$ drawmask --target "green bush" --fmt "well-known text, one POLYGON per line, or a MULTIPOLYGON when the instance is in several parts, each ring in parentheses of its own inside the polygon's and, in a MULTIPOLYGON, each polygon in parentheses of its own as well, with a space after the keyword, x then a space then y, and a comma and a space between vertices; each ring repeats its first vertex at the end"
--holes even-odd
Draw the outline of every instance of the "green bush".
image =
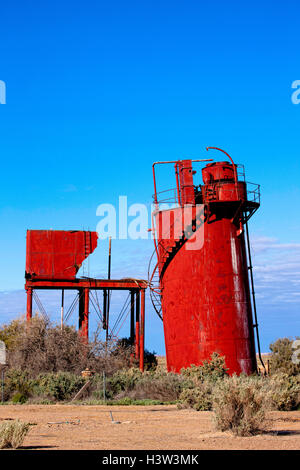
POLYGON ((181 369, 181 374, 190 379, 196 384, 208 380, 214 382, 227 376, 227 370, 225 362, 225 358, 217 353, 213 353, 210 360, 203 361, 202 365, 197 366, 193 365, 190 367, 181 369))
POLYGON ((29 397, 19 392, 16 392, 12 397, 12 402, 15 404, 23 404, 27 402, 28 398, 29 397))
POLYGON ((80 389, 84 385, 85 381, 83 377, 67 372, 59 372, 55 373, 41 374, 37 377, 36 382, 35 390, 36 394, 45 397, 49 398, 53 398, 59 401, 67 400, 73 397, 80 389))
POLYGON ((206 381, 201 383, 196 387, 184 389, 181 393, 179 397, 179 403, 178 408, 192 408, 198 411, 207 411, 212 409, 212 393, 213 387, 211 382, 206 381))
POLYGON ((25 327, 25 324, 24 319, 16 319, 5 325, 5 324, 0 327, 0 341, 4 341, 5 345, 8 350, 12 350, 17 346, 18 340, 20 336, 23 332, 25 327))
POLYGON ((265 394, 263 388, 263 384, 262 380, 254 377, 240 376, 232 375, 234 376, 218 381, 213 391, 212 404, 214 415, 214 419, 217 429, 223 431, 229 431, 238 436, 245 436, 254 435, 265 429, 265 412, 267 405, 265 394))
POLYGON ((13 403, 24 403, 31 396, 35 382, 29 376, 29 372, 16 369, 8 369, 5 375, 5 385, 4 390, 5 392, 4 396, 5 400, 13 399, 13 403))
POLYGON ((153 400, 158 400, 164 402, 172 402, 178 400, 181 392, 186 384, 186 378, 178 374, 168 373, 160 369, 155 370, 157 371, 145 372, 136 383, 133 389, 123 392, 123 396, 126 392, 129 397, 136 400, 150 399, 153 400))
POLYGON ((182 369, 181 372, 182 376, 186 379, 183 389, 179 397, 179 408, 185 408, 190 407, 198 411, 203 410, 211 410, 212 406, 212 390, 216 383, 228 376, 225 362, 225 358, 216 353, 213 353, 210 360, 203 361, 202 365, 197 366, 193 365, 191 367, 182 369))
MULTIPOLYGON (((187 381, 187 379, 178 374, 169 373, 159 368, 155 370, 142 372, 135 367, 130 369, 122 369, 111 376, 106 378, 106 399, 122 400, 125 398, 132 400, 153 400, 161 402, 166 401, 168 402, 177 400, 187 381)), ((103 375, 96 374, 93 378, 91 387, 92 391, 92 395, 94 399, 103 400, 103 375)))
POLYGON ((128 391, 132 390, 141 379, 143 374, 139 369, 135 368, 129 369, 123 369, 116 372, 111 377, 107 378, 106 385, 107 391, 113 396, 118 394, 123 391, 128 391))

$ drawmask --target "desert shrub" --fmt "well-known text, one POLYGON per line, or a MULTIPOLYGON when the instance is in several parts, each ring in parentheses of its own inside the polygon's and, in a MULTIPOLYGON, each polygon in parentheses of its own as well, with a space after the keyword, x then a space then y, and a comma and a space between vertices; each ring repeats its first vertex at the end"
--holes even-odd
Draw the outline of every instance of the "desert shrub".
POLYGON ((24 328, 24 323, 25 325, 24 319, 17 319, 12 321, 8 324, 5 324, 0 327, 0 341, 4 341, 5 345, 6 343, 6 348, 11 350, 15 348, 18 339, 24 328))
POLYGON ((265 392, 270 406, 274 409, 281 411, 286 411, 297 410, 300 405, 300 376, 292 376, 283 373, 279 373, 271 376, 266 382, 265 385, 265 392))
POLYGON ((29 376, 28 372, 24 370, 14 369, 8 369, 5 375, 4 399, 8 400, 14 397, 13 402, 17 403, 21 403, 26 401, 31 395, 33 390, 34 382, 29 376))
MULTIPOLYGON (((124 385, 126 381, 124 378, 123 373, 120 374, 121 380, 120 386, 118 385, 118 381, 114 374, 111 376, 105 376, 105 398, 104 395, 104 391, 103 374, 96 373, 90 378, 91 384, 89 388, 89 396, 91 400, 101 401, 113 399, 113 397, 124 385)), ((126 375, 126 370, 124 370, 124 375, 126 375)))
POLYGON ((132 366, 132 357, 129 352, 123 348, 117 348, 112 344, 107 345, 102 341, 99 340, 99 331, 95 332, 92 340, 87 343, 83 341, 74 327, 64 326, 62 330, 60 326, 55 326, 43 318, 35 315, 29 323, 24 320, 17 320, 3 327, 0 331, 0 336, 6 342, 8 349, 8 366, 16 369, 28 371, 30 377, 35 378, 39 373, 56 372, 63 371, 78 374, 88 366, 92 371, 101 373, 104 369, 107 375, 113 375, 117 370, 132 366))
MULTIPOLYGON (((98 400, 99 401, 104 399, 103 388, 103 375, 101 374, 96 373, 90 378, 91 384, 89 391, 90 391, 90 398, 94 400, 98 400)), ((111 393, 109 396, 107 392, 106 393, 106 397, 104 398, 111 398, 111 393)))
POLYGON ((5 384, 5 399, 7 400, 11 399, 13 403, 25 403, 29 398, 36 397, 50 398, 56 400, 66 400, 78 391, 83 385, 85 381, 81 376, 66 372, 39 374, 35 379, 31 379, 28 371, 22 371, 18 369, 9 369, 6 375, 5 384))
POLYGON ((208 381, 203 382, 198 384, 198 386, 191 388, 187 388, 182 391, 179 397, 179 401, 178 408, 192 408, 198 411, 207 411, 212 409, 212 395, 213 387, 212 382, 208 381))
POLYGON ((168 373, 159 369, 154 371, 145 372, 134 385, 130 390, 126 390, 117 396, 118 399, 125 394, 134 400, 145 400, 143 399, 157 400, 161 402, 172 402, 178 400, 179 397, 186 383, 186 379, 178 374, 168 373))
POLYGON ((117 399, 113 401, 108 402, 108 405, 116 406, 123 405, 129 406, 132 405, 142 406, 161 405, 165 403, 165 402, 157 400, 147 399, 136 399, 128 397, 124 397, 124 398, 117 399))
POLYGON ((190 367, 181 369, 181 374, 190 379, 196 384, 208 380, 214 382, 227 376, 227 370, 225 362, 225 358, 217 353, 213 353, 210 360, 203 361, 202 365, 197 366, 193 365, 190 367))
POLYGON ((16 368, 28 371, 32 377, 36 376, 40 371, 47 372, 56 372, 60 370, 64 370, 76 372, 80 372, 85 365, 85 346, 75 330, 75 328, 65 326, 62 331, 59 327, 52 327, 50 323, 39 317, 34 317, 29 324, 25 324, 20 331, 17 339, 15 339, 14 346, 8 353, 9 364, 13 364, 16 368))
POLYGON ((28 398, 28 396, 24 394, 20 393, 22 392, 16 392, 12 397, 12 402, 15 404, 23 404, 27 402, 28 398))
POLYGON ((156 370, 158 363, 155 351, 151 352, 146 349, 145 348, 144 355, 144 370, 148 371, 152 371, 156 370))
MULTIPOLYGON (((292 348, 293 340, 288 338, 281 338, 276 341, 270 345, 270 349, 272 353, 270 359, 270 370, 271 374, 275 374, 279 372, 282 372, 289 375, 295 375, 300 374, 300 364, 295 364, 292 360, 292 356, 295 351, 292 348)), ((299 340, 299 337, 295 338, 299 340)))
POLYGON ((202 410, 211 410, 212 406, 212 391, 215 384, 220 380, 227 376, 227 370, 225 363, 225 358, 221 356, 217 353, 213 353, 210 360, 203 361, 202 365, 197 366, 193 365, 190 367, 181 370, 181 374, 186 380, 184 388, 179 397, 179 401, 178 408, 184 408, 190 407, 199 411, 202 410))
POLYGON ((35 390, 35 394, 41 396, 54 399, 60 401, 67 400, 77 393, 84 384, 85 382, 84 378, 68 372, 61 372, 57 373, 40 374, 36 380, 35 390))
POLYGON ((137 383, 142 378, 143 374, 139 369, 135 368, 131 368, 129 369, 123 369, 116 372, 110 377, 107 380, 107 389, 111 394, 113 396, 118 394, 123 391, 129 391, 133 389, 137 383))
MULTIPOLYGON (((106 377, 106 399, 122 400, 125 398, 132 400, 153 400, 161 402, 177 400, 181 392, 186 385, 188 379, 178 374, 168 373, 160 368, 142 373, 139 369, 135 368, 119 370, 110 377, 106 377)), ((94 399, 103 400, 103 376, 96 374, 92 380, 92 394, 94 399)), ((188 383, 191 386, 190 380, 188 383)))
POLYGON ((233 375, 232 377, 229 377, 217 382, 213 390, 212 405, 214 413, 214 419, 217 429, 224 431, 229 431, 238 436, 247 436, 256 434, 265 428, 265 420, 266 400, 262 380, 254 377, 240 376, 233 375))
POLYGON ((18 421, 5 421, 0 424, 0 449, 7 448, 17 448, 21 446, 30 428, 30 424, 29 423, 18 421))
MULTIPOLYGON (((124 365, 127 365, 127 367, 138 367, 139 365, 138 361, 135 358, 135 347, 132 343, 130 338, 124 337, 117 341, 116 345, 114 347, 111 352, 112 357, 124 357, 124 365)), ((155 352, 151 352, 146 349, 144 351, 144 370, 155 370, 157 366, 157 360, 155 352)))

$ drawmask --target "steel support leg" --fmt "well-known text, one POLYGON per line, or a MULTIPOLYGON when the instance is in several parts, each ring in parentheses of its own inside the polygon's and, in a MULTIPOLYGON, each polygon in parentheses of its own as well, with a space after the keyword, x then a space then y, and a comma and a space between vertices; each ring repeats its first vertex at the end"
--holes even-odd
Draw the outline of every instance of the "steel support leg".
POLYGON ((135 291, 132 290, 130 294, 131 294, 131 306, 130 325, 130 339, 132 346, 134 343, 135 336, 134 325, 135 319, 134 319, 135 295, 135 291))
POLYGON ((145 289, 141 289, 141 308, 140 329, 140 369, 143 373, 144 369, 144 343, 145 323, 145 289))
POLYGON ((88 342, 89 330, 88 332, 89 324, 89 288, 85 288, 84 291, 84 310, 83 315, 82 334, 83 338, 88 342))
POLYGON ((139 349, 140 349, 139 345, 140 325, 140 291, 139 289, 136 293, 136 315, 135 334, 135 356, 136 360, 139 360, 139 356, 140 352, 139 349))
POLYGON ((26 320, 29 321, 32 317, 32 300, 33 290, 30 286, 27 290, 27 307, 26 320))

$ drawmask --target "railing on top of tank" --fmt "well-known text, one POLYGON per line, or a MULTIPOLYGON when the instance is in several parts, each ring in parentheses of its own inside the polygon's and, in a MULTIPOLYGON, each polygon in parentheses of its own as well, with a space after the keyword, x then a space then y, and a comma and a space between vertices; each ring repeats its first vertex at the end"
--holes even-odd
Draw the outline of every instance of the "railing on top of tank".
POLYGON ((247 196, 247 201, 256 203, 260 204, 260 185, 254 183, 243 181, 246 186, 246 195, 244 189, 240 186, 236 187, 231 185, 230 186, 223 182, 217 182, 210 185, 204 186, 205 190, 205 200, 217 202, 221 200, 225 202, 226 200, 231 201, 236 199, 245 200, 245 196, 247 196))
MULTIPOLYGON (((178 198, 177 195, 177 188, 169 188, 171 189, 164 190, 156 193, 157 197, 157 204, 179 204, 178 198), (162 199, 159 198, 162 197, 162 199)), ((152 196, 154 200, 155 202, 155 195, 152 196)))
POLYGON ((254 202, 260 204, 260 185, 255 183, 253 183, 246 181, 245 174, 245 169, 243 164, 237 164, 236 167, 237 167, 237 171, 238 181, 242 181, 246 183, 247 187, 247 200, 251 202, 254 202), (249 188, 250 185, 250 190, 249 188))
MULTIPOLYGON (((243 196, 240 193, 241 188, 226 188, 223 182, 215 183, 209 187, 206 188, 206 196, 211 200, 218 200, 218 194, 220 189, 225 189, 228 194, 233 193, 229 198, 230 200, 234 198, 233 196, 238 192, 238 196, 243 196)), ((180 205, 180 202, 178 201, 177 188, 169 188, 171 189, 164 190, 157 193, 157 203, 158 207, 162 204, 171 204, 180 205)), ((243 179, 246 184, 247 192, 247 201, 260 204, 260 185, 255 183, 247 182, 243 179)), ((240 171, 237 175, 245 177, 245 173, 240 171)), ((242 167, 244 165, 238 165, 242 167)), ((240 178, 239 181, 243 181, 240 178)), ((155 197, 153 194, 153 200, 155 197)))
POLYGON ((247 197, 248 201, 253 202, 260 204, 260 185, 255 183, 247 182, 246 181, 247 189, 247 197), (250 185, 250 190, 249 188, 250 185))

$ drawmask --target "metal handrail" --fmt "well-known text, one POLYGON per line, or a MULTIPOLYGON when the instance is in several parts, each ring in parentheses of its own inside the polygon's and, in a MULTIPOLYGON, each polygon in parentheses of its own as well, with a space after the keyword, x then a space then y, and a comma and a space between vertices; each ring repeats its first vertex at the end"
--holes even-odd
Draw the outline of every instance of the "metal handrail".
MULTIPOLYGON (((170 188, 156 193, 156 204, 158 205, 164 203, 171 203, 180 204, 180 203, 179 199, 178 201, 177 188, 170 188), (165 199, 158 200, 158 196, 170 192, 174 193, 171 195, 173 196, 168 197, 165 199)), ((155 203, 155 194, 152 195, 155 203)))
MULTIPOLYGON (((175 173, 176 171, 176 163, 178 166, 178 163, 188 159, 180 159, 182 160, 164 161, 158 161, 153 163, 152 168, 153 175, 154 189, 154 203, 157 204, 157 194, 156 181, 155 170, 155 166, 159 164, 170 164, 174 163, 175 165, 175 173)), ((213 159, 190 159, 191 162, 208 162, 213 161, 213 159)))

